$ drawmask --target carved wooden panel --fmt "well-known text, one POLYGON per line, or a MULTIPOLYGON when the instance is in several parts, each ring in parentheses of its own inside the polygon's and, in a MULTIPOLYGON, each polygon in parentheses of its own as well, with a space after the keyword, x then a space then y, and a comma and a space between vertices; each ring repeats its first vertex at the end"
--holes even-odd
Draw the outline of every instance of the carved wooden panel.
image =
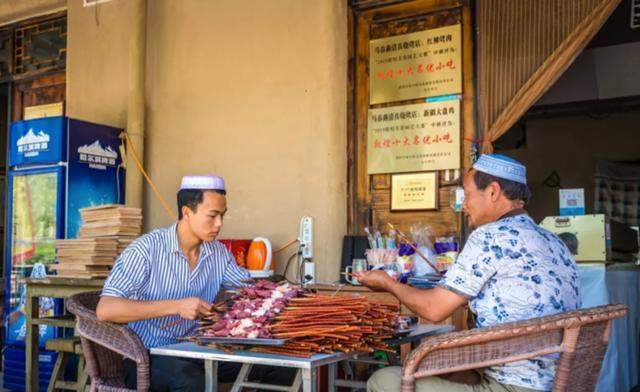
POLYGON ((455 183, 444 184, 444 172, 440 172, 439 209, 434 211, 390 212, 391 174, 368 175, 366 165, 367 113, 370 108, 375 108, 424 102, 424 98, 369 106, 369 40, 377 39, 457 24, 462 24, 463 80, 462 113, 462 168, 469 167, 472 148, 472 142, 475 138, 473 70, 471 9, 467 1, 449 0, 419 0, 398 2, 358 0, 351 3, 353 12, 350 19, 350 63, 352 67, 349 76, 349 141, 348 145, 349 161, 349 231, 353 234, 362 234, 364 226, 375 226, 390 222, 407 232, 413 223, 425 223, 431 226, 435 235, 455 233, 460 235, 462 231, 462 217, 452 209, 455 199, 455 183))

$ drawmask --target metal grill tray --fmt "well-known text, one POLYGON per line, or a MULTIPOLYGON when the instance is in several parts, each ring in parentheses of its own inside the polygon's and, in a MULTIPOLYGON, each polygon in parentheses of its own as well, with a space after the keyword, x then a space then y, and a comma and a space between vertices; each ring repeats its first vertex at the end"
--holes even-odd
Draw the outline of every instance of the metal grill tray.
POLYGON ((252 339, 248 338, 221 337, 220 337, 197 337, 195 339, 197 343, 204 344, 212 343, 223 344, 232 344, 255 345, 276 346, 280 346, 284 345, 287 339, 276 339, 256 338, 252 339))
POLYGON ((392 334, 395 336, 403 336, 407 335, 411 333, 415 330, 415 325, 405 329, 401 329, 397 330, 392 334))

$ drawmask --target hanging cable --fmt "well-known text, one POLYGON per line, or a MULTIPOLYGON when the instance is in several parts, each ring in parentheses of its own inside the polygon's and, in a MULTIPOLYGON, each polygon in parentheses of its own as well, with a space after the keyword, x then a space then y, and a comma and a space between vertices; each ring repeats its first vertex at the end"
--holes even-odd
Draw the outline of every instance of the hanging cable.
POLYGON ((301 251, 299 247, 294 254, 292 254, 288 259, 286 263, 285 268, 283 274, 282 274, 285 280, 291 284, 297 284, 297 282, 289 280, 287 276, 290 264, 294 257, 298 257, 301 255, 301 251))
POLYGON ((138 157, 134 147, 126 131, 122 131, 128 148, 130 149, 132 157, 137 167, 141 172, 152 189, 158 199, 167 213, 173 220, 177 220, 177 216, 162 196, 153 182, 149 176, 146 172, 143 166, 138 157))
POLYGON ((273 251, 273 255, 274 254, 278 253, 284 250, 290 246, 298 242, 300 240, 296 239, 292 239, 294 240, 291 240, 284 245, 277 249, 273 251))
MULTIPOLYGON (((132 157, 137 167, 143 175, 155 194, 158 199, 167 213, 173 220, 178 219, 176 215, 168 204, 162 196, 158 190, 156 186, 147 173, 144 168, 138 157, 135 149, 126 131, 122 132, 128 148, 130 149, 132 157)), ((293 239, 272 252, 274 254, 278 253, 286 249, 292 245, 298 242, 298 239, 293 239)))

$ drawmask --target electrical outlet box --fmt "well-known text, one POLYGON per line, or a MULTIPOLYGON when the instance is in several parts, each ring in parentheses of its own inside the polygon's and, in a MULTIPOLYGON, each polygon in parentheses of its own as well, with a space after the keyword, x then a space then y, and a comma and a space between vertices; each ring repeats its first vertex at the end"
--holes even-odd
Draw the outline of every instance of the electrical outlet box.
POLYGON ((315 263, 307 261, 305 262, 304 263, 304 269, 303 267, 304 272, 303 279, 305 282, 305 284, 314 284, 315 282, 315 263), (309 278, 309 280, 305 279, 309 278))
POLYGON ((300 222, 300 226, 299 241, 303 259, 311 259, 313 256, 313 218, 309 216, 304 216, 300 222))

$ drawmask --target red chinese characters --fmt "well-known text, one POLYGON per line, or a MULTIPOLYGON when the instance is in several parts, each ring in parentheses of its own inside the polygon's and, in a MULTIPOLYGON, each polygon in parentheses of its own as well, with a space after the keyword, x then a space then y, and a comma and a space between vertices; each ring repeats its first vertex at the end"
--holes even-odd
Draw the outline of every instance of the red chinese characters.
POLYGON ((375 77, 381 80, 412 76, 416 74, 429 73, 434 73, 440 71, 453 70, 457 68, 453 59, 448 59, 448 60, 435 63, 431 63, 412 65, 406 68, 390 68, 384 71, 377 71, 375 77))
POLYGON ((377 149, 401 146, 406 147, 424 145, 447 144, 453 143, 453 138, 450 132, 444 132, 442 133, 438 133, 434 135, 413 135, 412 137, 406 136, 401 139, 395 138, 375 139, 373 142, 373 148, 377 149))

